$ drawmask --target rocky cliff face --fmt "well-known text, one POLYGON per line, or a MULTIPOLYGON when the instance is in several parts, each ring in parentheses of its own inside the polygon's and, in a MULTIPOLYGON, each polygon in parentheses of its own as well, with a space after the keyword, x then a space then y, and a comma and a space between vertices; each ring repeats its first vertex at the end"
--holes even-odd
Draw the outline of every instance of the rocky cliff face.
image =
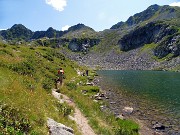
POLYGON ((95 46, 93 45, 98 45, 100 41, 99 39, 86 39, 88 38, 78 39, 75 38, 71 40, 68 46, 69 49, 75 52, 79 51, 83 52, 87 52, 89 48, 95 46))
POLYGON ((160 42, 163 38, 169 35, 171 35, 175 34, 178 30, 173 27, 166 24, 160 23, 156 23, 152 22, 142 27, 137 28, 126 35, 119 40, 120 49, 123 51, 126 51, 137 48, 146 44, 149 44, 153 42, 156 43, 160 42))
POLYGON ((158 57, 158 58, 162 58, 168 55, 172 55, 171 56, 170 58, 176 57, 180 55, 180 35, 179 33, 175 33, 177 34, 171 35, 161 42, 154 50, 154 55, 158 57))

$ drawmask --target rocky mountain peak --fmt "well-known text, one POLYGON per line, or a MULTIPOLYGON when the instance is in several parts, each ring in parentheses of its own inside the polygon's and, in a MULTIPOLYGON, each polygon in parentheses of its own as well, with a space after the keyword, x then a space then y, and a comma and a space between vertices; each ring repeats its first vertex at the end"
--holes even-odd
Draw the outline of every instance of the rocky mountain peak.
POLYGON ((146 9, 149 10, 155 10, 155 11, 159 10, 160 6, 156 4, 150 6, 146 9))
POLYGON ((93 30, 93 29, 83 24, 79 23, 79 24, 72 26, 67 30, 70 31, 74 31, 82 29, 89 29, 93 30))
POLYGON ((175 11, 176 11, 175 7, 172 7, 168 5, 162 6, 160 6, 156 4, 149 6, 147 9, 139 13, 137 13, 132 16, 130 16, 126 22, 120 22, 112 26, 111 29, 117 29, 121 28, 134 26, 141 25, 141 23, 145 22, 146 20, 146 23, 153 22, 153 21, 166 20, 174 18, 177 18, 177 15, 175 11))

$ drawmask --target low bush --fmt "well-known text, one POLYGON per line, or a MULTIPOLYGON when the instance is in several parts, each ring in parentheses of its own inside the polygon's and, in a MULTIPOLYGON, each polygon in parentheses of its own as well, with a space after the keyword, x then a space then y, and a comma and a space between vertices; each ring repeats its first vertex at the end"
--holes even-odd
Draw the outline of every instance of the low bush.
POLYGON ((24 75, 34 75, 36 71, 36 70, 33 63, 30 61, 25 61, 17 64, 13 64, 9 66, 9 68, 18 73, 24 75))
POLYGON ((67 83, 66 84, 66 85, 69 91, 70 90, 76 90, 77 89, 77 85, 75 83, 71 82, 67 83))
POLYGON ((14 55, 9 51, 5 49, 1 49, 0 52, 1 53, 9 55, 13 57, 14 55))
POLYGON ((72 108, 64 104, 60 103, 56 103, 56 106, 60 114, 63 114, 64 117, 68 116, 69 115, 70 115, 73 110, 72 108))
POLYGON ((53 87, 55 83, 54 81, 48 78, 45 78, 42 83, 43 90, 44 88, 47 92, 51 92, 51 90, 53 87))
POLYGON ((54 61, 54 60, 53 56, 47 53, 44 55, 43 56, 43 57, 50 61, 54 61))
POLYGON ((25 118, 21 113, 21 112, 14 108, 10 106, 2 104, 1 102, 0 104, 0 128, 1 134, 5 135, 6 134, 14 135, 17 134, 21 135, 22 134, 26 134, 30 132, 31 130, 31 126, 29 120, 30 119, 25 118))
POLYGON ((138 135, 139 126, 134 122, 130 120, 120 120, 119 118, 118 123, 119 127, 115 129, 115 135, 122 135, 120 134, 125 135, 138 135))

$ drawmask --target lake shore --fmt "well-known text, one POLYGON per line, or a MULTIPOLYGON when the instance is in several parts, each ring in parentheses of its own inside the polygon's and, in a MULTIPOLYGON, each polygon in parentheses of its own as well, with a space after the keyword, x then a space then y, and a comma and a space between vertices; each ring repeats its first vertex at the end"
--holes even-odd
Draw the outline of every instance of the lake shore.
POLYGON ((161 110, 152 104, 148 100, 144 99, 143 103, 141 98, 140 100, 139 98, 134 95, 128 93, 124 93, 118 90, 111 87, 112 86, 105 85, 107 84, 102 77, 98 77, 94 80, 99 80, 95 82, 101 89, 104 94, 109 98, 103 99, 110 104, 104 108, 105 110, 108 109, 116 115, 123 114, 123 108, 128 106, 133 108, 133 113, 129 115, 126 115, 125 118, 134 120, 135 121, 140 125, 140 134, 144 135, 155 134, 168 135, 173 134, 178 135, 179 133, 179 127, 175 125, 178 123, 173 122, 171 118, 164 113, 163 114, 163 110, 161 110))

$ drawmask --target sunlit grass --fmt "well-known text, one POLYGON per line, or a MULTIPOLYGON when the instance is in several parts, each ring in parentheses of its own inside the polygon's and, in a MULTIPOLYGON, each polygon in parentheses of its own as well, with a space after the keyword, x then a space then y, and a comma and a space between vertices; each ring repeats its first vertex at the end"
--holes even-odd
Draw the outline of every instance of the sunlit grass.
MULTIPOLYGON (((30 49, 29 47, 21 46, 18 47, 6 45, 5 49, 7 50, 0 54, 1 61, 0 74, 0 100, 2 103, 17 109, 26 117, 30 120, 30 123, 32 127, 30 133, 41 134, 48 134, 48 129, 46 123, 48 117, 49 117, 68 126, 73 128, 78 135, 79 132, 75 123, 68 119, 69 118, 62 113, 59 109, 57 105, 58 101, 52 96, 50 91, 44 90, 42 86, 43 81, 47 78, 53 83, 52 88, 54 87, 54 79, 56 79, 57 70, 60 66, 64 68, 66 73, 67 79, 71 77, 76 73, 73 67, 77 66, 69 60, 62 60, 57 58, 53 55, 53 63, 42 56, 52 50, 51 48, 45 48, 41 47, 30 49), (28 63, 31 69, 32 68, 31 73, 28 68, 28 63), (26 62, 26 68, 22 65, 26 62)), ((2 46, 0 46, 0 50, 5 48, 2 46)))

